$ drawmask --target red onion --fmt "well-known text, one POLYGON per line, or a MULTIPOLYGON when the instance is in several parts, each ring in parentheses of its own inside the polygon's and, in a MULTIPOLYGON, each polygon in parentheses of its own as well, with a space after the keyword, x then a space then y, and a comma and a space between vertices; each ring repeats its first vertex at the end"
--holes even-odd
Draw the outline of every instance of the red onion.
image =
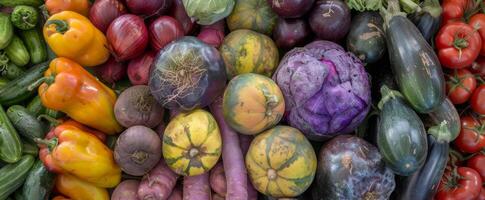
POLYGON ((149 29, 151 44, 154 49, 158 51, 162 49, 164 46, 180 37, 184 36, 184 31, 182 26, 175 18, 168 16, 161 16, 151 23, 149 29))
POLYGON ((150 69, 156 55, 156 53, 152 51, 147 51, 145 54, 134 59, 129 62, 128 67, 127 74, 128 72, 128 77, 133 85, 146 85, 148 84, 150 69))
POLYGON ((219 31, 221 30, 211 29, 202 29, 198 36, 197 37, 202 41, 216 48, 220 48, 219 47, 222 43, 224 39, 224 32, 219 31))
POLYGON ((117 62, 113 57, 110 57, 108 61, 103 64, 99 66, 95 67, 95 71, 99 78, 100 76, 102 80, 103 80, 108 83, 113 84, 117 81, 121 80, 122 79, 126 76, 127 72, 126 68, 126 64, 121 62, 117 62))
POLYGON ((303 45, 311 34, 310 28, 306 21, 302 19, 284 19, 280 18, 277 23, 276 27, 273 31, 273 37, 276 45, 280 48, 288 49, 292 48, 297 45, 303 45))
POLYGON ((302 16, 311 9, 312 6, 314 2, 314 0, 267 0, 268 3, 271 7, 273 11, 281 17, 286 18, 297 18, 302 16))
POLYGON ((132 13, 140 15, 151 16, 155 14, 162 14, 168 11, 168 10, 171 6, 172 0, 126 0, 126 4, 128 8, 131 12, 132 13))
POLYGON ((110 25, 107 31, 107 38, 110 45, 110 48, 115 57, 117 61, 125 61, 136 57, 142 54, 144 50, 148 44, 148 32, 143 20, 141 17, 131 14, 125 14, 115 19, 110 25))
POLYGON ((89 17, 90 21, 100 30, 104 33, 107 29, 112 21, 118 17, 122 15, 127 13, 127 11, 124 5, 120 1, 116 0, 97 0, 93 5, 90 10, 89 17))
POLYGON ((182 0, 173 0, 173 5, 171 9, 170 16, 172 16, 176 19, 182 24, 185 34, 186 35, 191 34, 194 29, 196 25, 195 20, 191 19, 186 12, 183 4, 182 0))

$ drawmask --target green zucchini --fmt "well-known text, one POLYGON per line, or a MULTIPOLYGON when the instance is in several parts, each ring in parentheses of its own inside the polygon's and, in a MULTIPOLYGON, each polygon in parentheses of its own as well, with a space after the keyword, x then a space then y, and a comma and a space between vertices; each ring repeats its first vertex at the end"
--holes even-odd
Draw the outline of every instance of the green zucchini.
POLYGON ((37 117, 45 112, 46 108, 44 107, 40 98, 40 96, 36 96, 28 103, 27 108, 28 111, 37 117))
MULTIPOLYGON (((2 49, 6 48, 9 44, 13 36, 13 25, 12 25, 10 20, 10 16, 4 13, 0 13, 0 49, 2 49)), ((5 0, 0 0, 0 1, 4 1, 5 0)), ((11 1, 13 0, 9 0, 7 1, 11 1)))
POLYGON ((52 190, 54 186, 56 174, 49 172, 42 162, 41 160, 37 160, 30 171, 28 177, 25 181, 22 190, 22 195, 25 199, 32 200, 43 200, 48 199, 49 195, 52 190))
POLYGON ((25 5, 37 7, 38 7, 45 3, 44 2, 43 0, 0 0, 0 5, 2 6, 9 7, 13 7, 21 5, 25 5))
POLYGON ((20 5, 21 6, 16 6, 11 14, 11 20, 13 25, 17 28, 22 30, 26 30, 33 29, 36 25, 38 21, 39 15, 37 10, 33 7, 32 6, 20 5))
POLYGON ((379 150, 387 166, 396 174, 404 176, 408 176, 417 171, 425 162, 427 153, 427 140, 424 126, 419 117, 406 103, 400 92, 390 89, 384 85, 381 89, 382 98, 378 106, 380 110, 377 127, 377 142, 379 150))
POLYGON ((355 16, 352 20, 351 28, 347 37, 347 49, 356 55, 360 59, 367 64, 376 62, 380 60, 386 52, 386 48, 385 37, 383 30, 383 20, 379 13, 375 12, 371 12, 363 12, 355 16))
POLYGON ((12 62, 16 65, 21 67, 26 65, 28 64, 30 60, 30 56, 28 51, 22 40, 17 36, 13 36, 13 37, 9 45, 4 49, 6 54, 11 62, 12 62))
POLYGON ((420 113, 426 113, 430 112, 441 104, 445 97, 445 84, 444 75, 438 58, 433 49, 424 38, 414 24, 399 11, 399 3, 395 0, 388 0, 388 11, 384 12, 386 39, 389 56, 393 73, 400 90, 404 96, 413 108, 415 110, 420 113))
POLYGON ((31 143, 29 142, 23 141, 22 144, 22 153, 25 154, 29 154, 35 156, 37 156, 39 152, 39 149, 36 144, 31 143))
POLYGON ((16 78, 8 83, 4 87, 0 88, 0 105, 8 106, 20 103, 27 99, 38 91, 35 89, 30 91, 28 88, 30 86, 40 79, 49 66, 49 61, 36 65, 32 67, 26 72, 24 76, 16 78))
POLYGON ((43 62, 47 60, 47 52, 46 45, 42 36, 37 29, 33 29, 20 31, 20 33, 21 37, 25 44, 29 52, 32 65, 33 64, 37 64, 43 62))
POLYGON ((34 114, 30 113, 26 108, 20 105, 13 105, 7 109, 7 115, 13 125, 20 135, 32 142, 35 142, 35 139, 38 138, 43 139, 45 136, 45 128, 41 122, 37 118, 34 114))
POLYGON ((10 62, 3 66, 3 69, 0 69, 0 75, 12 80, 22 76, 25 75, 25 71, 13 63, 11 62, 10 62))
MULTIPOLYGON (((0 159, 8 163, 12 163, 16 162, 21 158, 22 154, 22 146, 19 135, 8 118, 2 106, 0 106, 0 159)), ((0 177, 1 180, 1 174, 0 177)))
POLYGON ((31 155, 23 155, 19 161, 15 163, 9 164, 0 169, 0 199, 5 199, 19 188, 21 187, 35 161, 34 157, 31 155))
POLYGON ((0 77, 0 88, 7 84, 9 81, 10 80, 5 77, 0 77))

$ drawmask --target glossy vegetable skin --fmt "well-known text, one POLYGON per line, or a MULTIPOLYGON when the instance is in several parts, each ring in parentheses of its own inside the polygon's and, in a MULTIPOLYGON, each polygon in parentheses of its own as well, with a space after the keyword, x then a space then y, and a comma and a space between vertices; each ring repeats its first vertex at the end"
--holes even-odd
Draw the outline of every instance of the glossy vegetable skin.
POLYGON ((396 174, 404 176, 409 176, 418 170, 425 162, 428 149, 426 134, 424 126, 419 117, 406 103, 404 99, 400 95, 400 93, 394 90, 390 90, 386 85, 381 88, 382 99, 379 103, 380 113, 377 130, 378 129, 377 141, 379 149, 388 167, 390 167, 396 174))
POLYGON ((62 0, 46 0, 45 2, 45 6, 50 15, 53 15, 60 12, 65 11, 73 11, 77 13, 81 14, 87 17, 89 13, 90 5, 90 1, 88 0, 68 0, 70 1, 62 0))
POLYGON ((11 20, 13 25, 18 28, 22 30, 26 30, 34 28, 36 26, 39 16, 38 11, 33 7, 20 5, 22 6, 16 6, 11 14, 11 20))
POLYGON ((318 38, 325 40, 337 41, 345 37, 350 29, 351 19, 351 15, 350 10, 344 1, 338 0, 317 0, 309 14, 309 23, 311 28, 318 38))
POLYGON ((18 36, 13 36, 11 41, 9 45, 4 49, 6 54, 11 62, 16 65, 20 67, 24 66, 28 64, 30 60, 30 56, 29 52, 24 43, 18 36))
POLYGON ((4 110, 0 104, 0 141, 3 145, 0 145, 0 160, 4 161, 8 163, 14 163, 21 159, 22 155, 22 146, 19 135, 14 127, 8 118, 4 110))
POLYGON ((395 200, 423 200, 432 199, 437 192, 438 187, 447 165, 449 149, 449 143, 445 141, 438 141, 433 135, 428 135, 428 151, 427 158, 424 165, 416 172, 410 176, 403 178, 399 185, 399 187, 396 192, 398 196, 395 200))
POLYGON ((436 36, 435 43, 438 50, 438 56, 443 66, 448 68, 455 69, 459 69, 471 66, 478 56, 481 50, 482 46, 482 40, 480 34, 472 26, 467 24, 463 22, 450 22, 442 27, 436 36))
POLYGON ((461 116, 461 131, 460 133, 454 142, 455 145, 459 151, 467 153, 475 153, 481 151, 485 146, 485 137, 483 134, 485 130, 485 124, 481 121, 470 115, 461 116))
POLYGON ((22 188, 22 196, 27 200, 44 200, 48 198, 54 186, 56 174, 49 172, 43 164, 41 160, 37 160, 32 167, 26 179, 22 188))
POLYGON ((485 115, 485 84, 481 84, 473 93, 472 97, 471 98, 471 106, 473 111, 481 115, 485 115))
POLYGON ((374 63, 381 59, 385 55, 386 51, 386 44, 385 37, 383 29, 383 20, 381 16, 376 12, 363 12, 353 17, 349 34, 347 36, 347 49, 356 55, 361 60, 366 63, 374 63))
POLYGON ((383 17, 385 21, 387 46, 393 73, 401 92, 413 108, 420 113, 425 113, 429 112, 441 104, 445 97, 445 82, 443 73, 441 67, 440 62, 433 49, 427 42, 413 23, 403 16, 399 15, 399 4, 395 1, 388 1, 389 9, 383 17))
POLYGON ((469 70, 465 69, 458 69, 446 75, 446 88, 449 99, 455 104, 462 104, 468 101, 472 95, 477 86, 476 78, 469 70))
POLYGON ((420 31, 427 42, 428 41, 431 45, 431 42, 434 36, 438 31, 440 27, 442 10, 439 0, 425 0, 422 4, 422 10, 411 13, 408 17, 416 26, 420 31))
POLYGON ((445 174, 440 183, 438 190, 439 191, 435 197, 436 200, 447 200, 451 199, 462 200, 475 200, 480 194, 482 187, 482 181, 479 173, 473 169, 468 167, 458 167, 446 171, 445 174))
POLYGON ((21 187, 28 175, 31 168, 35 161, 35 158, 31 155, 24 155, 16 163, 10 164, 3 166, 0 170, 0 199, 6 199, 9 195, 14 193, 17 189, 21 187))
POLYGON ((72 175, 66 174, 60 174, 56 179, 55 187, 57 191, 73 200, 109 200, 110 198, 107 189, 96 186, 90 183, 80 179, 72 175))
MULTIPOLYGON (((8 46, 13 36, 13 26, 10 20, 10 16, 8 14, 0 13, 0 49, 2 49, 8 46)), ((9 1, 11 0, 6 0, 9 1)), ((1 1, 0 3, 1 5, 1 1)))
POLYGON ((30 55, 30 62, 33 64, 38 64, 43 62, 47 60, 48 59, 47 52, 47 48, 44 40, 41 34, 38 30, 34 28, 34 29, 20 31, 20 35, 30 55))
POLYGON ((449 99, 445 99, 441 105, 431 112, 427 114, 427 119, 426 124, 429 128, 428 133, 435 136, 435 139, 439 141, 450 142, 455 140, 458 136, 460 132, 461 128, 461 123, 460 116, 458 112, 455 107, 449 99))
POLYGON ((38 120, 36 116, 31 113, 24 107, 20 105, 15 105, 8 108, 6 113, 11 122, 20 135, 21 135, 29 141, 33 143, 36 138, 44 138, 46 131, 44 125, 38 120))

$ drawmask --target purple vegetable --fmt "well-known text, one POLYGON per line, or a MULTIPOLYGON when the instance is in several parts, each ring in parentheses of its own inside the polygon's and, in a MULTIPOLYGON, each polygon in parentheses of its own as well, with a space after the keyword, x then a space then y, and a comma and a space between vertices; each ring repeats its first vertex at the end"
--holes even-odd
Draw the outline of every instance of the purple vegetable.
POLYGON ((209 184, 209 173, 204 173, 199 175, 193 176, 188 176, 184 177, 183 186, 183 196, 184 200, 210 200, 211 198, 211 190, 209 184))
POLYGON ((111 200, 138 200, 138 197, 137 192, 140 182, 137 180, 126 180, 122 182, 116 187, 111 196, 111 200))
POLYGON ((335 43, 328 41, 315 41, 302 48, 296 48, 286 54, 282 60, 273 78, 281 89, 285 98, 286 106, 285 116, 288 123, 292 126, 302 131, 309 139, 320 141, 325 140, 336 135, 350 133, 363 121, 369 110, 371 101, 369 80, 367 74, 361 61, 351 53, 345 51, 342 47, 335 43))
POLYGON ((350 10, 344 1, 340 0, 320 0, 315 3, 315 5, 313 9, 309 15, 309 22, 310 26, 313 31, 320 39, 336 41, 340 39, 344 38, 349 30, 351 23, 351 15, 350 10))
POLYGON ((145 175, 141 181, 137 194, 141 200, 150 200, 154 199, 159 200, 164 200, 169 198, 175 186, 177 181, 178 175, 173 172, 165 163, 164 159, 161 159, 157 166, 150 171, 147 175, 145 175))
POLYGON ((267 0, 273 11, 280 16, 286 18, 295 18, 300 17, 310 10, 314 2, 314 0, 267 0))
POLYGON ((305 20, 301 19, 284 19, 280 18, 277 23, 276 27, 273 31, 273 37, 276 44, 279 48, 283 48, 287 49, 295 47, 296 45, 300 45, 306 42, 306 41, 311 34, 311 30, 305 20))

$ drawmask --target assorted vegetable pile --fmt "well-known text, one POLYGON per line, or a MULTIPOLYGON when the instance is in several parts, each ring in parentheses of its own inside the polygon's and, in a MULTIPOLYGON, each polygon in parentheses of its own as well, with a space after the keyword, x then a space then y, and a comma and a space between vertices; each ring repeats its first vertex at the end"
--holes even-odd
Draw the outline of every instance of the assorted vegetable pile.
POLYGON ((342 199, 451 200, 485 200, 485 1, 473 0, 139 0, 0 0, 0 199, 25 200, 250 200, 301 199, 328 200, 342 199))

